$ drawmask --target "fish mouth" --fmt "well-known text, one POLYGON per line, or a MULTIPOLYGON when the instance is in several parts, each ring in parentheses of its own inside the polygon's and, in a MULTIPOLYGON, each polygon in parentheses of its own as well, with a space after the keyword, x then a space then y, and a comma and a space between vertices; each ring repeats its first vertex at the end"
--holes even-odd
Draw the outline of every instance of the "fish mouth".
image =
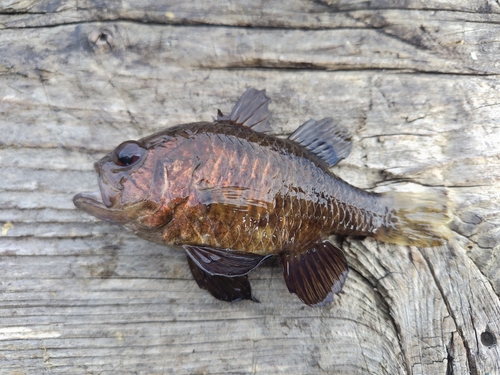
POLYGON ((89 193, 79 193, 73 197, 73 202, 76 207, 102 220, 121 223, 126 221, 123 210, 118 210, 110 208, 103 202, 102 196, 100 191, 89 193))

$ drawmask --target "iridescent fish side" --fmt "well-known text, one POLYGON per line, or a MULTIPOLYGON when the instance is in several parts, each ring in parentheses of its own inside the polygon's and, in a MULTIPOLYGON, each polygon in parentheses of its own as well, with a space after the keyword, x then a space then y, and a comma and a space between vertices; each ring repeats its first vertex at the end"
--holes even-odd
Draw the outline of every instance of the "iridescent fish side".
POLYGON ((270 100, 264 92, 249 88, 238 101, 230 114, 225 116, 219 111, 216 121, 178 125, 136 141, 127 141, 96 163, 100 192, 76 195, 73 200, 77 207, 101 219, 126 226, 141 237, 157 243, 181 246, 186 251, 189 266, 198 285, 219 299, 227 301, 254 299, 247 275, 271 256, 280 257, 287 288, 309 306, 319 306, 333 300, 334 294, 340 292, 348 274, 348 266, 342 250, 327 239, 331 235, 370 236, 382 241, 428 247, 442 244, 446 241, 447 206, 437 198, 419 195, 377 194, 355 188, 334 175, 329 169, 349 154, 352 146, 348 132, 329 118, 307 121, 286 140, 270 135, 268 104, 270 100))

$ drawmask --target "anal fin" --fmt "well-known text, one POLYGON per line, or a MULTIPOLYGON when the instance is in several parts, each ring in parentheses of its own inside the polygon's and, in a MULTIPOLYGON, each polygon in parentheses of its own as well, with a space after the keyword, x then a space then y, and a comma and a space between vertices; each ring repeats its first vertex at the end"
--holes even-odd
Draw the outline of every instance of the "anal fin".
POLYGON ((301 145, 326 162, 331 167, 338 163, 342 159, 346 158, 350 153, 352 146, 349 132, 343 127, 337 124, 333 124, 332 118, 325 118, 318 121, 311 119, 300 126, 295 132, 290 135, 289 139, 301 145))
POLYGON ((230 277, 211 275, 196 265, 194 261, 188 256, 188 263, 193 276, 200 288, 208 291, 211 295, 220 300, 231 302, 235 302, 240 300, 247 299, 251 300, 255 302, 260 302, 255 298, 253 297, 247 275, 242 276, 230 277))
POLYGON ((285 280, 290 293, 294 293, 305 303, 310 306, 320 306, 333 301, 333 296, 341 291, 348 273, 348 266, 342 250, 327 241, 315 243, 312 247, 299 254, 282 253, 281 258, 285 280))

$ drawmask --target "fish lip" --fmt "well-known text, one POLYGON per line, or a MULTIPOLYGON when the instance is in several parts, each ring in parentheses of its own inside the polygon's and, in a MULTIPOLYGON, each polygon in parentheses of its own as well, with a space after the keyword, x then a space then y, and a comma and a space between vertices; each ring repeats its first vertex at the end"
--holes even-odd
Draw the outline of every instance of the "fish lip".
POLYGON ((98 182, 99 183, 100 193, 96 192, 91 194, 97 194, 101 197, 100 203, 102 203, 108 208, 112 208, 116 203, 118 199, 119 193, 120 195, 122 189, 118 187, 113 186, 104 176, 99 176, 101 177, 98 182))
POLYGON ((108 163, 107 159, 109 158, 109 155, 94 164, 94 167, 98 175, 98 182, 100 193, 101 198, 100 202, 104 204, 108 208, 112 208, 118 201, 121 193, 123 189, 123 185, 121 184, 121 180, 113 182, 109 180, 104 170, 103 166, 108 163))

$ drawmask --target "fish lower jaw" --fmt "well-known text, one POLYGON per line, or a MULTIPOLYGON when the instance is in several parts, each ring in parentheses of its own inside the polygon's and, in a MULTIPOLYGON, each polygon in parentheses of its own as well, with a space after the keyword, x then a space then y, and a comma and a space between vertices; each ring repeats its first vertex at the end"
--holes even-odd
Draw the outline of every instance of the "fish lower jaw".
POLYGON ((86 209, 89 205, 94 206, 100 206, 104 207, 105 206, 102 200, 101 192, 99 191, 94 191, 96 192, 88 193, 82 193, 76 194, 73 198, 73 202, 77 208, 81 209, 85 211, 86 211, 86 209))
POLYGON ((103 203, 100 191, 91 193, 79 193, 73 197, 73 202, 77 208, 82 210, 89 214, 94 216, 102 220, 108 221, 121 224, 127 222, 125 213, 121 210, 113 209, 109 208, 103 203))

